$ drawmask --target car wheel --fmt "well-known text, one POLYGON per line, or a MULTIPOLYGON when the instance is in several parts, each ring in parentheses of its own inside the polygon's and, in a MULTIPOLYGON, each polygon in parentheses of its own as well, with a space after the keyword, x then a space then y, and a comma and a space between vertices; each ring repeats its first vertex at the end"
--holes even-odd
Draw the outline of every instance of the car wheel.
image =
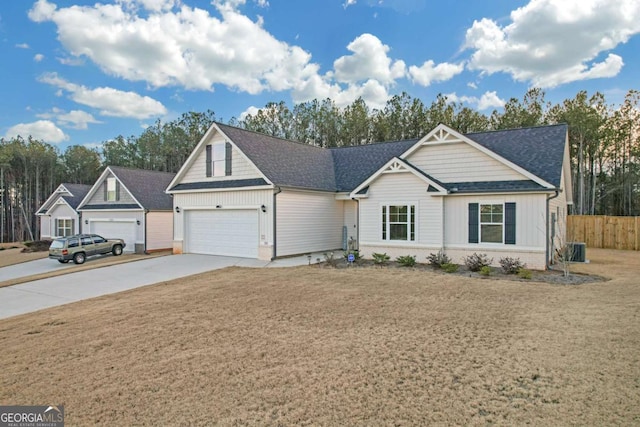
POLYGON ((73 260, 75 264, 82 264, 85 262, 86 258, 85 254, 80 252, 74 255, 73 260))
POLYGON ((65 264, 69 262, 69 260, 58 260, 58 262, 65 264))
POLYGON ((112 250, 112 254, 115 256, 118 256, 122 254, 123 253, 123 249, 121 245, 115 245, 112 250))

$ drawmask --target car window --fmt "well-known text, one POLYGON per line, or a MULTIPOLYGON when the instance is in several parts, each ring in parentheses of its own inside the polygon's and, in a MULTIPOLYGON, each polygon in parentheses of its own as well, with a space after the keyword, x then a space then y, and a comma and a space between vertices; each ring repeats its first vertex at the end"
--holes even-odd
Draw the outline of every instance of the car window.
POLYGON ((94 243, 102 243, 106 241, 107 240, 102 237, 97 235, 92 235, 92 236, 94 243))
POLYGON ((91 237, 87 236, 81 238, 82 245, 89 245, 93 244, 91 237))
POLYGON ((56 239, 58 240, 55 240, 51 243, 50 248, 55 249, 59 249, 64 248, 64 240, 56 239))
POLYGON ((70 248, 74 247, 78 247, 79 245, 79 239, 77 238, 72 238, 68 240, 68 247, 70 248))

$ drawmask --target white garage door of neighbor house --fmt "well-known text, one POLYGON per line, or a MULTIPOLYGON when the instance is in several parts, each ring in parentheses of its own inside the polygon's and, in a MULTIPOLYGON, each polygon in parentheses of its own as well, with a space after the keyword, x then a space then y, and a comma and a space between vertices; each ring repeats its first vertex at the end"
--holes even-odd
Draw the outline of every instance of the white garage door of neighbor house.
POLYGON ((255 210, 195 210, 186 212, 185 225, 185 245, 187 253, 193 253, 251 258, 258 258, 258 216, 255 210))
POLYGON ((126 222, 120 221, 91 221, 91 233, 97 234, 105 238, 120 238, 124 240, 126 245, 124 251, 127 252, 135 252, 136 232, 136 223, 130 221, 126 222))

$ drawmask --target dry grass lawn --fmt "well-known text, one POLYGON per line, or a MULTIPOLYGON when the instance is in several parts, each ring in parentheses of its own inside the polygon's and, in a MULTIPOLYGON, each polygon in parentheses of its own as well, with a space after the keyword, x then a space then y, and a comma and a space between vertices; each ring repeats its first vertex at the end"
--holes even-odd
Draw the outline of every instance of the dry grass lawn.
POLYGON ((0 321, 0 404, 65 404, 67 425, 285 425, 296 424, 347 425, 488 425, 640 425, 640 253, 588 250, 592 263, 576 269, 613 278, 609 281, 576 286, 472 278, 396 269, 329 269, 316 266, 287 269, 226 269, 0 321))
POLYGON ((0 252, 0 268, 3 267, 37 259, 45 258, 48 256, 48 252, 31 252, 23 253, 22 250, 25 247, 19 243, 14 243, 10 244, 0 244, 0 248, 4 248, 0 252))

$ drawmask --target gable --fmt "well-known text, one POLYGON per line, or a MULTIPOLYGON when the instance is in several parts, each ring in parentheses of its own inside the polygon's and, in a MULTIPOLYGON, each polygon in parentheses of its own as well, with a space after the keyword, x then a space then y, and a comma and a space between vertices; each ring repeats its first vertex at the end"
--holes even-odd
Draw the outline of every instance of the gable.
POLYGON ((237 147, 232 142, 231 147, 231 174, 227 176, 215 176, 207 177, 207 161, 206 146, 216 144, 223 144, 227 142, 226 138, 221 134, 216 132, 204 143, 198 146, 190 164, 177 184, 187 184, 212 181, 225 180, 230 180, 253 179, 262 178, 262 176, 254 165, 250 163, 237 147))
POLYGON ((122 206, 128 206, 129 208, 133 205, 141 209, 141 206, 133 196, 119 178, 108 167, 98 179, 80 205, 78 209, 89 209, 93 208, 108 209, 110 206, 116 209, 122 206), (110 178, 114 178, 116 183, 116 200, 108 200, 106 187, 107 183, 110 178))

